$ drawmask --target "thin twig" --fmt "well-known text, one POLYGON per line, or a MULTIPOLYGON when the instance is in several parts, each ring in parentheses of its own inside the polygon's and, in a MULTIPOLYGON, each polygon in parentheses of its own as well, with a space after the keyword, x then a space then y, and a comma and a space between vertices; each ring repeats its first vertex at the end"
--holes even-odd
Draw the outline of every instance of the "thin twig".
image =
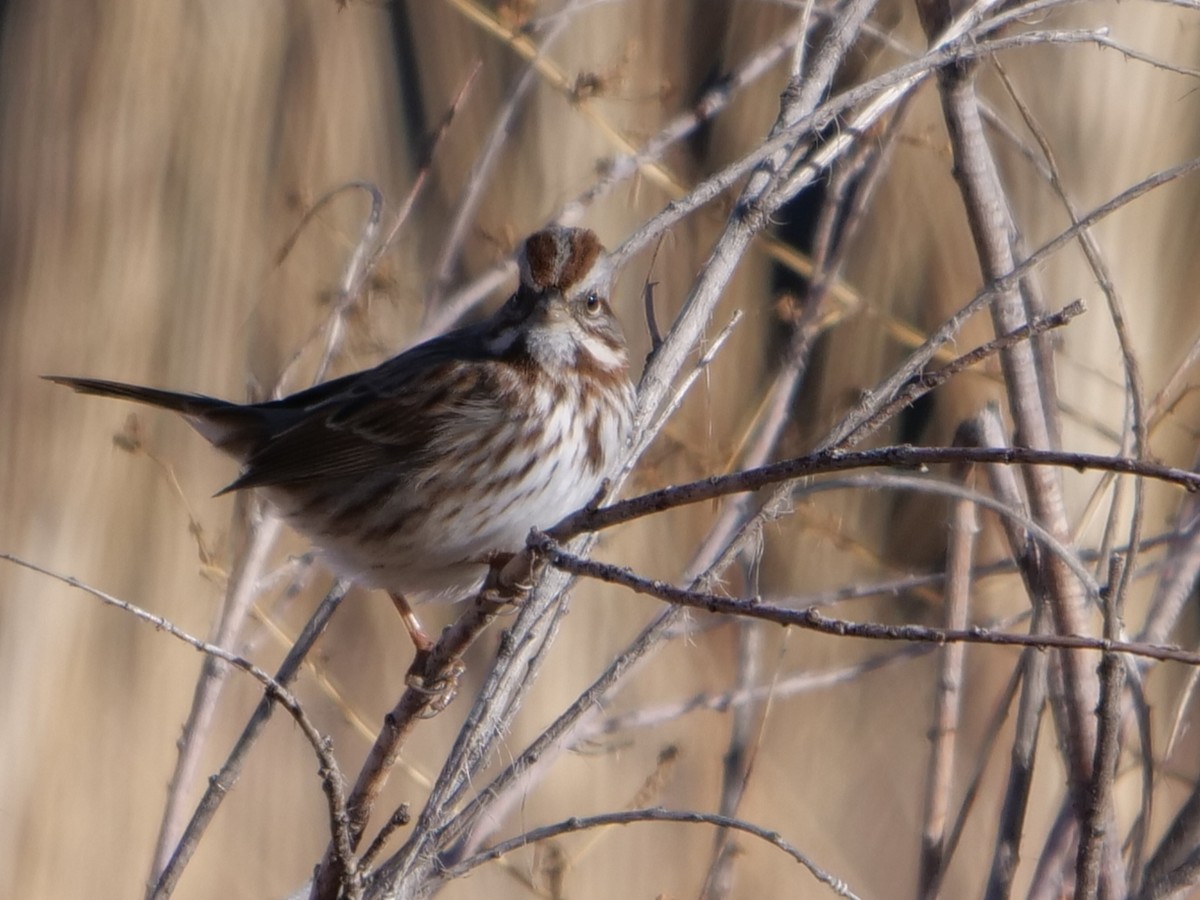
POLYGON ((1026 897, 1030 900, 1061 900, 1068 895, 1067 882, 1070 870, 1061 863, 1069 857, 1076 843, 1078 817, 1072 804, 1068 802, 1062 804, 1045 839, 1040 846, 1032 881, 1026 897))
POLYGON ((1000 731, 1009 717, 1013 703, 1027 671, 1029 658, 1040 651, 1026 650, 1022 655, 997 703, 994 713, 979 742, 980 749, 973 774, 969 782, 952 827, 944 842, 941 866, 937 877, 931 886, 931 896, 940 896, 947 871, 969 821, 971 812, 983 786, 987 766, 996 755, 1000 747, 1000 731))
MULTIPOLYGON (((869 142, 846 164, 835 168, 831 185, 822 204, 813 245, 811 274, 805 299, 788 323, 790 333, 783 363, 767 391, 746 447, 740 459, 741 468, 760 465, 769 458, 791 417, 793 402, 807 373, 809 356, 819 333, 823 309, 859 228, 865 220, 865 211, 882 179, 884 164, 900 133, 903 111, 899 109, 889 124, 881 148, 869 142), (851 187, 861 172, 863 181, 858 190, 851 192, 851 187)), ((738 525, 748 519, 754 500, 748 496, 737 502, 725 504, 685 571, 692 577, 699 573, 729 540, 738 525)))
POLYGON ((385 823, 359 860, 360 871, 369 871, 375 860, 395 831, 411 823, 411 816, 408 803, 402 803, 392 814, 385 823))
POLYGON ((654 300, 654 289, 659 284, 651 278, 665 237, 665 233, 655 245, 648 268, 643 290, 644 307, 647 330, 650 340, 651 354, 655 353, 663 343, 663 338, 658 325, 654 300))
MULTIPOLYGON (((941 648, 930 737, 931 745, 927 769, 924 819, 918 888, 918 896, 934 898, 946 864, 946 820, 950 802, 956 741, 961 712, 961 694, 965 653, 961 643, 941 648)), ((965 629, 969 616, 969 599, 972 582, 972 564, 978 528, 977 511, 973 503, 965 499, 957 499, 952 506, 947 547, 947 572, 944 608, 944 628, 952 631, 965 629)), ((971 467, 963 466, 959 480, 969 482, 971 467)))
POLYGON ((384 254, 390 249, 411 212, 420 193, 428 179, 437 156, 437 152, 450 127, 474 85, 484 65, 478 60, 469 72, 428 140, 411 186, 386 235, 376 246, 367 263, 365 274, 376 270, 384 254))
POLYGON ((478 866, 533 843, 569 833, 600 827, 648 822, 702 823, 739 831, 768 842, 789 855, 838 896, 852 898, 857 896, 844 882, 819 867, 776 832, 769 831, 746 821, 722 815, 648 808, 574 818, 532 830, 487 849, 445 870, 440 876, 445 880, 462 876, 478 866))
MULTIPOLYGON (((1021 666, 1023 673, 1016 725, 1011 748, 1009 771, 986 891, 985 900, 1008 900, 1019 859, 1020 844, 1029 797, 1040 725, 1048 691, 1048 661, 1044 653, 1030 649, 1022 654, 1021 666)), ((1041 582, 1041 548, 1015 517, 1003 516, 1001 520, 1011 556, 1020 571, 1032 611, 1030 635, 1039 635, 1048 631, 1048 619, 1041 582)), ((987 471, 993 495, 1002 504, 1027 516, 1027 510, 1013 470, 1006 467, 989 467, 987 471)), ((977 418, 980 446, 1002 447, 1007 445, 999 412, 995 405, 989 405, 977 418)))
POLYGON ((1080 231, 1095 224, 1149 192, 1200 170, 1200 156, 1184 163, 1159 171, 1118 194, 1080 218, 1079 223, 1064 230, 1020 261, 1010 272, 995 279, 933 332, 922 346, 915 351, 890 375, 866 393, 867 401, 844 418, 833 430, 822 446, 837 446, 860 427, 861 423, 872 416, 879 405, 889 400, 904 385, 919 375, 942 346, 953 339, 967 321, 992 301, 1000 292, 1014 288, 1024 276, 1075 238, 1080 231))
MULTIPOLYGON (((192 785, 224 681, 225 670, 219 660, 206 656, 179 744, 179 753, 168 791, 148 884, 158 883, 171 855, 177 855, 184 806, 192 785)), ((282 522, 272 509, 264 508, 239 559, 235 577, 231 578, 214 632, 213 643, 229 647, 235 641, 253 604, 262 571, 282 529, 282 522)), ((370 182, 352 182, 325 194, 305 216, 286 246, 287 250, 314 212, 343 190, 353 188, 367 191, 373 201, 355 249, 343 273, 341 298, 317 330, 326 329, 328 338, 318 366, 318 381, 328 368, 344 335, 341 322, 348 308, 358 297, 368 264, 368 250, 378 229, 382 206, 382 194, 370 182)), ((274 397, 282 396, 291 366, 290 362, 281 371, 273 392, 274 397)), ((238 502, 236 514, 244 515, 254 501, 238 502)))
POLYGON ((557 539, 564 539, 581 533, 602 530, 640 517, 680 506, 703 502, 732 493, 758 490, 773 483, 862 468, 881 467, 921 470, 929 466, 963 463, 1062 467, 1082 471, 1091 469, 1133 474, 1178 485, 1191 491, 1200 490, 1200 473, 1130 458, 1060 451, 1047 451, 1016 447, 922 447, 898 445, 862 451, 824 451, 722 476, 716 476, 652 492, 592 510, 584 509, 568 517, 546 533, 557 539))
MULTIPOLYGON (((944 585, 945 573, 938 571, 919 574, 912 574, 874 582, 865 581, 824 591, 817 591, 800 595, 782 594, 771 594, 766 597, 774 603, 796 607, 826 607, 861 599, 879 596, 899 597, 911 592, 929 591, 934 596, 944 585)), ((972 576, 978 581, 990 578, 1022 573, 1017 560, 1009 558, 975 566, 972 576)), ((1192 532, 1165 531, 1142 541, 1140 549, 1143 553, 1153 550, 1185 543, 1193 536, 1192 532)), ((1082 562, 1091 562, 1100 557, 1097 551, 1081 548, 1076 552, 1082 562)), ((987 469, 990 482, 997 473, 1012 472, 1004 467, 991 466, 987 469)), ((1147 643, 1161 643, 1164 639, 1153 639, 1139 633, 1137 640, 1147 643)), ((1157 567, 1143 567, 1143 577, 1152 574, 1157 567)), ((1021 510, 1021 504, 1014 505, 1004 502, 1010 508, 1021 510)), ((1123 545, 1114 549, 1118 552, 1125 552, 1127 548, 1123 545)))
MULTIPOLYGON (((750 779, 762 734, 762 729, 768 720, 768 709, 758 710, 758 704, 745 703, 734 706, 730 720, 730 736, 722 757, 722 775, 719 809, 720 815, 731 818, 736 817, 750 779)), ((740 854, 730 829, 718 828, 713 844, 710 862, 700 900, 723 900, 731 895, 734 882, 734 861, 740 854)), ((764 632, 758 622, 737 621, 737 660, 733 690, 746 692, 760 680, 764 647, 764 632)))
MULTIPOLYGON (((430 690, 410 685, 386 717, 374 744, 369 752, 347 802, 350 846, 359 846, 376 802, 386 783, 403 743, 434 700, 430 690)), ((486 627, 510 602, 515 585, 501 581, 503 575, 493 574, 488 583, 463 615, 444 632, 430 653, 423 675, 426 684, 443 683, 456 677, 454 670, 460 657, 486 627), (509 591, 508 600, 498 592, 503 588, 509 591)), ((314 877, 311 896, 316 900, 336 897, 338 888, 345 878, 340 859, 331 846, 314 877)))
MULTIPOLYGON (((570 223, 579 221, 587 208, 618 185, 630 179, 649 166, 661 167, 660 161, 667 151, 727 107, 734 97, 765 74, 804 37, 804 32, 793 27, 788 29, 776 40, 756 51, 741 68, 714 86, 697 100, 693 107, 676 116, 636 151, 618 155, 611 159, 600 178, 582 194, 559 209, 549 218, 553 221, 570 223)), ((499 263, 473 281, 447 296, 422 330, 422 336, 442 332, 492 292, 515 271, 515 262, 510 258, 499 263)), ((674 180, 668 174, 665 184, 673 186, 674 180)))
MULTIPOLYGON (((731 232, 717 244, 725 264, 707 266, 700 287, 696 288, 659 353, 648 368, 653 374, 643 379, 639 397, 639 430, 644 444, 656 429, 647 428, 668 392, 669 382, 699 338, 703 326, 749 237, 766 222, 756 215, 749 224, 741 214, 730 221, 731 232)), ((811 109, 835 71, 847 47, 855 25, 872 5, 865 0, 854 3, 854 11, 827 39, 813 69, 819 75, 806 82, 803 92, 787 98, 778 123, 786 127, 798 110, 811 109)), ((645 653, 670 629, 674 616, 664 616, 651 626, 603 677, 556 724, 544 733, 546 742, 553 746, 555 735, 564 733, 645 653)), ((418 834, 386 870, 389 881, 402 877, 406 868, 428 857, 425 848, 438 828, 437 821, 447 816, 445 801, 466 786, 455 768, 454 782, 443 791, 436 789, 427 807, 429 822, 419 823, 418 834)), ((440 839, 453 840, 469 832, 483 804, 470 804, 454 820, 455 828, 440 839)), ((765 183, 761 177, 753 180, 742 193, 748 204, 771 183, 769 175, 765 183)), ((497 797, 501 778, 511 784, 522 770, 512 767, 496 779, 487 797, 497 797)), ((491 738, 465 731, 460 743, 464 748, 473 744, 491 745, 491 738)), ((493 704, 486 687, 476 707, 493 704)), ((526 607, 519 618, 535 615, 534 607, 526 607)), ((785 151, 790 141, 782 141, 773 152, 785 151)), ((456 754, 452 754, 446 767, 456 765, 456 754)))
MULTIPOLYGON (((420 847, 431 847, 428 841, 423 843, 414 843, 406 861, 398 860, 398 863, 401 863, 400 868, 409 863, 410 861, 415 864, 420 864, 422 860, 428 859, 428 855, 423 855, 420 851, 420 847)), ((440 816, 445 815, 440 812, 436 815, 440 816)))
MULTIPOLYGON (((149 893, 152 900, 164 900, 171 895, 184 868, 190 860, 200 840, 225 796, 240 776, 248 754, 273 712, 275 700, 267 695, 259 704, 219 772, 210 779, 208 787, 167 863, 149 893)), ((349 583, 339 581, 331 588, 306 625, 274 676, 275 681, 285 686, 296 676, 307 654, 324 630, 349 589, 349 583)))
MULTIPOLYGON (((228 667, 218 657, 207 656, 195 685, 192 703, 178 743, 178 754, 168 787, 155 847, 148 884, 156 883, 176 849, 184 828, 198 770, 228 667)), ((238 559, 235 571, 228 584, 226 594, 210 643, 219 646, 232 646, 242 630, 242 626, 258 592, 258 583, 283 527, 280 519, 268 509, 264 509, 238 559)), ((246 508, 239 502, 235 516, 246 508)))
POLYGON ((705 711, 723 713, 747 704, 757 704, 770 697, 779 700, 839 685, 857 682, 866 674, 924 656, 937 649, 929 645, 915 645, 868 658, 856 664, 833 670, 820 672, 800 672, 782 677, 767 685, 736 689, 719 693, 704 692, 683 700, 652 707, 644 707, 611 717, 597 724, 593 732, 576 735, 574 746, 580 747, 597 737, 657 727, 684 717, 694 712, 705 711))
MULTIPOLYGON (((1104 652, 1100 667, 1101 694, 1098 715, 1098 734, 1093 768, 1086 806, 1081 815, 1079 844, 1076 867, 1076 900, 1090 900, 1097 895, 1102 873, 1104 845, 1114 843, 1116 836, 1108 832, 1116 825, 1112 794, 1120 745, 1121 693, 1125 671, 1118 655, 1110 650, 1104 652)), ((1124 561, 1120 556, 1114 556, 1105 593, 1104 634, 1107 640, 1118 639, 1121 629, 1121 585, 1126 583, 1123 571, 1124 561)))
MULTIPOLYGON (((807 298, 802 311, 788 322, 791 332, 788 351, 760 410, 754 439, 741 456, 740 467, 757 466, 768 460, 789 418, 787 411, 806 371, 808 354, 814 341, 824 299, 852 241, 854 231, 863 220, 862 212, 878 181, 885 153, 869 143, 863 145, 845 167, 839 167, 822 204, 812 256, 812 271, 807 298), (852 215, 845 212, 852 183, 864 167, 871 169, 852 215), (846 224, 835 247, 835 226, 848 217, 846 224)), ((737 814, 753 762, 751 743, 755 720, 753 707, 746 704, 734 707, 727 750, 723 755, 723 773, 720 813, 730 816, 737 814)), ((739 855, 729 830, 720 830, 715 838, 712 859, 701 896, 707 900, 727 897, 732 890, 734 861, 739 855)), ((692 573, 718 555, 735 523, 744 519, 751 497, 745 494, 737 503, 726 506, 717 522, 712 525, 687 571, 692 573)), ((745 690, 756 681, 763 634, 757 623, 738 622, 737 689, 745 690)), ((793 78, 801 77, 805 43, 799 43, 793 57, 793 78)), ((901 116, 895 116, 883 146, 891 147, 901 116)), ((802 10, 802 23, 806 28, 812 5, 809 1, 802 10)), ((758 731, 766 724, 765 710, 758 731)))
POLYGON ((831 635, 889 641, 908 641, 938 644, 965 643, 1013 647, 1108 652, 1181 663, 1193 666, 1200 665, 1200 654, 1170 645, 1156 645, 1071 634, 1028 634, 997 632, 981 627, 954 630, 927 626, 853 622, 829 617, 814 609, 790 609, 764 603, 757 597, 737 598, 674 587, 664 582, 640 577, 623 568, 575 556, 560 549, 556 543, 544 537, 531 539, 535 548, 554 566, 578 576, 585 576, 624 586, 638 593, 646 594, 676 605, 716 613, 742 616, 831 635))
POLYGON ((279 254, 278 259, 282 260, 290 251, 295 241, 316 212, 342 192, 353 189, 365 191, 371 199, 370 211, 365 219, 352 253, 344 269, 336 300, 331 306, 329 313, 321 319, 284 365, 276 381, 274 395, 277 399, 283 395, 305 347, 319 335, 325 333, 325 343, 312 382, 318 382, 324 379, 344 338, 345 319, 351 309, 356 305, 361 294, 361 287, 369 270, 368 259, 375 244, 382 217, 384 198, 381 190, 374 183, 355 180, 327 191, 306 212, 279 254))
MULTIPOLYGON (((663 615, 650 624, 576 700, 570 705, 520 754, 457 812, 451 814, 449 804, 460 799, 470 785, 465 764, 478 765, 494 737, 492 723, 502 702, 511 699, 506 684, 484 685, 488 690, 480 696, 487 704, 478 704, 467 724, 478 719, 482 722, 458 741, 464 749, 452 755, 443 771, 444 778, 451 762, 458 766, 459 776, 448 780, 438 797, 439 807, 428 806, 430 823, 436 832, 428 839, 436 839, 447 848, 445 855, 450 859, 462 858, 461 847, 478 844, 477 824, 505 797, 521 796, 516 789, 535 769, 546 766, 570 744, 569 735, 584 722, 596 715, 602 701, 622 678, 655 648, 666 633, 672 630, 672 617, 663 615)), ((512 630, 523 643, 525 639, 519 613, 518 621, 512 630)), ((405 864, 406 859, 398 858, 390 866, 397 871, 405 864)), ((553 572, 565 583, 568 578, 563 572, 553 572)), ((512 652, 502 644, 502 651, 512 652)))
POLYGON ((63 575, 1 550, 0 558, 21 567, 53 579, 84 592, 106 604, 127 613, 206 655, 248 674, 264 687, 264 703, 278 702, 292 716, 313 749, 319 761, 322 784, 328 803, 332 838, 349 870, 353 871, 353 860, 349 854, 346 811, 344 797, 344 781, 328 739, 319 732, 297 699, 287 688, 288 674, 283 669, 274 677, 247 659, 219 646, 195 637, 168 620, 72 577, 63 575))
MULTIPOLYGON (((939 91, 954 158, 954 174, 962 195, 985 284, 1013 271, 1015 264, 1012 241, 1016 230, 994 158, 985 139, 976 93, 976 66, 962 63, 939 72, 939 91)), ((1090 775, 1097 733, 1092 715, 1098 695, 1097 679, 1076 654, 1062 654, 1059 660, 1063 670, 1064 689, 1054 708, 1062 713, 1063 744, 1073 794, 1079 798, 1090 775)), ((1030 345, 1018 344, 1000 354, 1008 401, 1023 445, 1039 449, 1052 448, 1046 409, 1057 401, 1041 394, 1046 381, 1038 375, 1038 361, 1030 345)), ((1068 634, 1082 633, 1085 623, 1085 601, 1078 582, 1057 556, 1047 556, 1044 577, 1057 632, 1068 634)), ((1060 471, 1030 467, 1023 471, 1032 514, 1061 542, 1070 538, 1060 471)), ((1006 333, 1028 323, 1019 292, 1011 288, 998 293, 990 306, 995 332, 1006 333)), ((946 26, 947 9, 929 0, 917 3, 923 26, 931 39, 946 26)))
POLYGON ((622 480, 630 475, 641 456, 652 443, 655 437, 679 409, 697 381, 705 375, 733 332, 742 321, 744 316, 741 310, 734 310, 728 322, 712 338, 691 369, 664 405, 652 427, 638 436, 629 456, 618 477, 622 480))
MULTIPOLYGON (((1171 631, 1192 596, 1200 570, 1200 495, 1193 494, 1183 498, 1177 513, 1175 532, 1182 540, 1171 548, 1158 585, 1153 595, 1153 600, 1139 639, 1153 641, 1163 641, 1171 631)), ((1193 470, 1200 470, 1200 459, 1193 463, 1193 470)))
POLYGON ((846 436, 841 446, 854 447, 870 433, 924 396, 956 375, 997 354, 1001 354, 1022 343, 1065 325, 1086 310, 1081 300, 1075 300, 1055 313, 1034 320, 999 336, 954 359, 936 370, 921 373, 899 389, 890 401, 877 409, 852 433, 846 436))
MULTIPOLYGON (((790 129, 767 139, 752 151, 706 179, 652 217, 612 252, 612 262, 617 269, 675 224, 722 195, 768 158, 794 142, 796 132, 816 133, 858 105, 872 101, 794 176, 785 193, 770 205, 778 205, 810 183, 814 177, 847 152, 855 140, 934 71, 949 63, 985 57, 1001 50, 1047 43, 1094 43, 1096 32, 1029 32, 1007 39, 980 41, 971 33, 959 34, 920 57, 834 95, 813 112, 794 123, 790 129)), ((515 263, 509 258, 446 299, 437 318, 427 323, 420 336, 439 333, 497 288, 515 271, 515 263)), ((1141 195, 1200 168, 1200 159, 1154 174, 1081 219, 1081 227, 1095 223, 1141 195)), ((1009 275, 1014 281, 1073 237, 1078 229, 1072 227, 1032 254, 1009 275)), ((1006 283, 1003 278, 977 298, 984 305, 1006 283)), ((578 218, 571 209, 563 209, 556 218, 566 222, 578 218)), ((928 361, 928 356, 916 363, 915 372, 928 361)), ((623 176, 628 177, 639 169, 633 165, 623 176)), ((899 380, 907 380, 911 373, 904 373, 899 380)), ((972 306, 966 316, 979 308, 972 306)), ((939 347, 947 337, 934 343, 939 347)))
POLYGON ((490 131, 465 180, 460 198, 441 248, 426 295, 425 320, 440 304, 442 295, 452 279, 465 241, 469 224, 474 221, 486 188, 495 182, 491 175, 500 157, 500 152, 510 137, 513 122, 522 103, 539 77, 538 65, 565 30, 578 6, 578 0, 573 0, 561 11, 565 14, 556 19, 537 48, 536 55, 529 60, 506 95, 496 114, 490 131))
MULTIPOLYGON (((1147 452, 1148 431, 1141 374, 1127 326, 1124 305, 1116 289, 1109 266, 1090 229, 1084 228, 1078 236, 1086 259, 1105 297, 1121 351, 1125 372, 1129 427, 1122 441, 1122 454, 1144 459, 1147 452)), ((1026 125, 1040 147, 1051 175, 1051 185, 1075 225, 1079 220, 1079 214, 1066 189, 1050 141, 998 62, 997 69, 1009 95, 1014 101, 1026 125)), ((1133 482, 1134 496, 1127 543, 1132 555, 1119 566, 1120 578, 1118 582, 1110 582, 1110 597, 1106 606, 1106 628, 1110 608, 1123 609, 1125 595, 1136 567, 1136 554, 1143 525, 1144 482, 1136 477, 1133 482)), ((1146 789, 1143 793, 1141 822, 1149 822, 1152 778, 1150 755, 1144 754, 1146 789)), ((1090 817, 1097 807, 1097 782, 1112 778, 1112 774, 1094 773, 1088 827, 1103 829, 1111 826, 1114 822, 1100 824, 1090 817)), ((1117 753, 1120 735, 1111 722, 1113 747, 1104 746, 1103 735, 1098 739, 1097 758, 1117 753)), ((1140 868, 1142 851, 1140 839, 1135 842, 1131 855, 1134 873, 1140 868)), ((1121 674, 1107 670, 1118 665, 1106 657, 1101 678, 1120 680, 1121 674)), ((1105 535, 1105 547, 1112 544, 1111 532, 1116 526, 1117 506, 1114 502, 1110 526, 1105 535)), ((1085 865, 1084 852, 1081 846, 1079 866, 1085 865)), ((1092 835, 1085 827, 1083 836, 1089 840, 1092 835)), ((1117 710, 1109 709, 1108 715, 1118 716, 1117 710)), ((1088 879, 1077 879, 1077 897, 1080 883, 1088 879)))

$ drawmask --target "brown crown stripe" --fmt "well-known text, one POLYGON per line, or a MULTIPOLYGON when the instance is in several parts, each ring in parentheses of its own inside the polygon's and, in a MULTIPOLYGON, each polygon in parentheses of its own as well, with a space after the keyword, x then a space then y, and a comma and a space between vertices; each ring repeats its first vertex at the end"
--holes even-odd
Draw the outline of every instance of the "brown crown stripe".
POLYGON ((522 280, 527 286, 540 291, 551 289, 565 291, 582 280, 590 271, 603 248, 595 233, 587 229, 552 226, 530 236, 526 241, 522 261, 522 280))

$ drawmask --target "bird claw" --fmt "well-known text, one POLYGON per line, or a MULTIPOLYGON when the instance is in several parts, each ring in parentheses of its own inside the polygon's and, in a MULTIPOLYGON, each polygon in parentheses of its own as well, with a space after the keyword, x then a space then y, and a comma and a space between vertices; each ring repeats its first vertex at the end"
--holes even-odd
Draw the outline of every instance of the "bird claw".
POLYGON ((514 553, 494 551, 488 557, 489 572, 479 596, 486 601, 500 605, 519 605, 533 588, 540 570, 540 562, 532 558, 525 552, 514 553))
POLYGON ((431 655, 429 650, 419 650, 416 655, 405 677, 407 687, 430 698, 419 714, 419 718, 431 718, 446 709, 457 695, 461 676, 465 670, 465 666, 460 659, 451 660, 442 671, 431 676, 427 671, 431 655))

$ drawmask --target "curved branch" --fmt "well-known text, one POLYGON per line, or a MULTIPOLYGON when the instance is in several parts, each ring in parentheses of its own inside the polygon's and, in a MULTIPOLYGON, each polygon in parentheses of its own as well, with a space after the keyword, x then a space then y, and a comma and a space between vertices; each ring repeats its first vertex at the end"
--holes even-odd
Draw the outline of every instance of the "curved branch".
POLYGON ((613 825, 625 825, 646 822, 670 822, 708 824, 723 828, 741 831, 767 842, 787 854, 840 897, 853 898, 858 897, 844 882, 820 868, 798 849, 788 842, 777 832, 767 830, 744 820, 716 814, 669 810, 656 807, 601 814, 587 817, 574 817, 555 824, 531 830, 474 855, 442 872, 442 878, 447 880, 461 876, 483 864, 531 844, 565 834, 613 825))

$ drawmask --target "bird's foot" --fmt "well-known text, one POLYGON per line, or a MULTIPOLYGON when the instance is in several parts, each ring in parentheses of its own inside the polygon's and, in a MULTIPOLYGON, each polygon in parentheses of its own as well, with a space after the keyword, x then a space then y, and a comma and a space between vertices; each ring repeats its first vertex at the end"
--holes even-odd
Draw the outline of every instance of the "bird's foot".
POLYGON ((407 687, 430 698, 420 713, 420 718, 431 718, 447 708, 458 693, 460 679, 466 667, 460 659, 451 660, 441 671, 434 673, 428 671, 432 652, 428 649, 419 649, 406 675, 405 680, 407 687))

